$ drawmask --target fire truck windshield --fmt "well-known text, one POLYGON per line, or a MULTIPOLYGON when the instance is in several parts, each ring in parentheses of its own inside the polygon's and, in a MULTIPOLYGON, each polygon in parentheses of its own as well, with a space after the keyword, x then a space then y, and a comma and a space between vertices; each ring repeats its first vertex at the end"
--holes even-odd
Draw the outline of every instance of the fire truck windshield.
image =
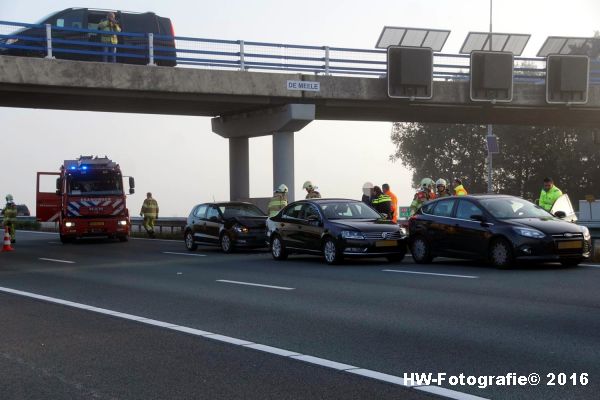
POLYGON ((122 178, 120 174, 93 173, 69 175, 68 184, 68 194, 77 196, 78 195, 86 196, 103 195, 123 195, 123 189, 122 178))

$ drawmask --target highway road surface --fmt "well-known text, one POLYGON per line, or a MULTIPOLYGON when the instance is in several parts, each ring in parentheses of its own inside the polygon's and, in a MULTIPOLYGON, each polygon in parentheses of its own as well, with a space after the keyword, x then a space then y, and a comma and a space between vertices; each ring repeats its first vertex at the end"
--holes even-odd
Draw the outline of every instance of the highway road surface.
POLYGON ((414 264, 409 256, 401 263, 391 264, 382 259, 363 260, 332 267, 316 257, 292 256, 285 262, 275 262, 267 252, 254 251, 225 255, 214 249, 201 247, 197 252, 187 253, 182 242, 134 239, 127 243, 87 241, 62 246, 56 234, 19 232, 15 252, 0 254, 0 399, 438 399, 599 399, 600 383, 600 266, 591 264, 569 269, 553 264, 520 267, 503 271, 478 263, 440 260, 426 266, 414 264), (440 386, 434 381, 404 379, 418 373, 444 378, 440 386), (523 377, 527 384, 508 385, 513 378, 523 377), (496 380, 482 389, 482 379, 496 380), (470 386, 467 376, 480 381, 470 386))

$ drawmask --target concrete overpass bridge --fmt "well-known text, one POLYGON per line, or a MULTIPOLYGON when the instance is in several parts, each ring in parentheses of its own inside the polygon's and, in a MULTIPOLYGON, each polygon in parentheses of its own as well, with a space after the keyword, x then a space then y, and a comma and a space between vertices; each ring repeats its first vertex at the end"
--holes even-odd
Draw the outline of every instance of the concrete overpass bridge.
MULTIPOLYGON (((306 68, 298 68, 299 74, 272 67, 272 72, 249 72, 249 67, 259 70, 259 63, 252 64, 240 51, 231 53, 239 57, 234 66, 241 66, 241 70, 231 70, 232 64, 198 63, 201 68, 179 68, 7 56, 0 56, 0 106, 51 109, 201 116, 212 117, 213 132, 229 139, 230 167, 230 195, 232 199, 249 197, 249 160, 248 139, 255 136, 273 135, 274 184, 286 183, 290 189, 290 198, 294 199, 294 134, 313 120, 356 120, 367 121, 551 125, 594 127, 600 126, 600 80, 593 75, 587 105, 549 105, 545 101, 544 65, 531 75, 516 72, 513 102, 495 104, 472 102, 469 95, 468 65, 455 65, 460 72, 446 73, 448 65, 440 65, 434 75, 433 99, 426 100, 390 99, 387 94, 387 79, 375 68, 331 67, 327 58, 325 68, 314 66, 309 75, 306 68), (299 82, 310 82, 320 90, 296 90, 299 82)), ((372 53, 381 56, 381 51, 363 50, 372 53)), ((380 60, 361 62, 386 64, 380 60)), ((539 66, 542 59, 535 59, 539 66)))

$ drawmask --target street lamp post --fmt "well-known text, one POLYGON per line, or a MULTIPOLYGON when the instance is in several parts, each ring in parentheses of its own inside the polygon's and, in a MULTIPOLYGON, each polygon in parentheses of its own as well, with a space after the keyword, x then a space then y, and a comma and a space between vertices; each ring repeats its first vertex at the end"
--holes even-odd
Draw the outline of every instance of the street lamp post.
MULTIPOLYGON (((492 194, 493 190, 493 186, 492 182, 493 176, 492 164, 492 160, 493 154, 488 147, 488 167, 487 192, 492 194)), ((490 6, 489 29, 489 51, 492 51, 492 41, 493 33, 492 35, 493 7, 493 0, 490 0, 490 6)), ((489 143, 489 138, 493 136, 493 125, 488 123, 487 136, 488 136, 487 140, 489 143)))

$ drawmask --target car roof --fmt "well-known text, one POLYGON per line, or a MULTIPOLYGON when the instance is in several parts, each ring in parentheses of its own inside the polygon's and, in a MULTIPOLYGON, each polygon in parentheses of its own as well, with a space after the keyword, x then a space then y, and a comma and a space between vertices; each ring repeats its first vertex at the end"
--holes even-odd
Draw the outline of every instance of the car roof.
MULTIPOLYGON (((503 194, 467 194, 469 195, 459 196, 452 196, 452 198, 465 198, 470 199, 468 198, 479 200, 498 198, 516 198, 516 196, 509 195, 503 194)), ((440 197, 433 200, 436 201, 441 200, 448 199, 448 197, 440 197)))
POLYGON ((317 198, 315 199, 305 199, 299 200, 296 202, 302 201, 313 202, 319 204, 325 204, 333 202, 338 202, 342 201, 349 202, 356 202, 360 203, 362 201, 354 199, 336 198, 317 198))
POLYGON ((242 205, 248 205, 257 206, 254 204, 249 202, 233 201, 225 201, 221 202, 212 202, 202 203, 198 205, 210 205, 223 206, 242 205))

